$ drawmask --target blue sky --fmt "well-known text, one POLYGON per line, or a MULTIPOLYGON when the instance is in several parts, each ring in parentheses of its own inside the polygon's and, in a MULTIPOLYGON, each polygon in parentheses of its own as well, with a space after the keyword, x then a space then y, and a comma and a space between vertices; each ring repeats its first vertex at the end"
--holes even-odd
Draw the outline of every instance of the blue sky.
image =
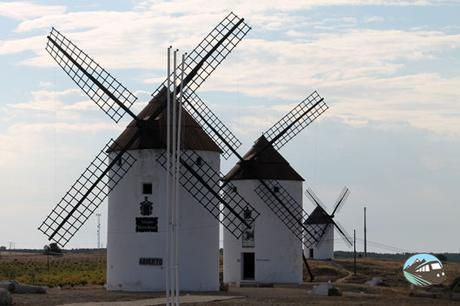
MULTIPOLYGON (((4 1, 0 3, 0 158, 0 246, 14 240, 17 247, 42 247, 47 240, 35 229, 109 138, 115 138, 127 123, 128 118, 116 125, 77 89, 44 50, 47 34, 53 25, 93 57, 139 97, 134 109, 138 111, 165 76, 165 50, 171 44, 183 51, 191 50, 230 10, 244 17, 253 29, 199 91, 200 95, 244 143, 242 151, 247 150, 255 139, 313 90, 318 90, 330 107, 324 115, 282 149, 282 153, 306 180, 304 187, 310 186, 330 207, 345 184, 351 189, 351 195, 337 218, 349 232, 358 230, 358 249, 362 244, 362 206, 367 205, 369 248, 375 251, 444 251, 459 252, 458 227, 460 208, 457 194, 460 165, 458 158, 460 150, 460 90, 460 40, 459 5, 456 1, 336 0, 302 1, 270 1, 254 4, 243 1, 173 1, 72 1, 4 1)), ((96 218, 92 217, 68 247, 91 247, 96 245, 96 218)), ((233 160, 223 162, 223 173, 232 166, 233 160)), ((310 212, 314 207, 304 198, 304 207, 310 212)), ((344 244, 337 240, 337 249, 345 249, 344 244)), ((100 210, 105 214, 105 204, 100 210)))

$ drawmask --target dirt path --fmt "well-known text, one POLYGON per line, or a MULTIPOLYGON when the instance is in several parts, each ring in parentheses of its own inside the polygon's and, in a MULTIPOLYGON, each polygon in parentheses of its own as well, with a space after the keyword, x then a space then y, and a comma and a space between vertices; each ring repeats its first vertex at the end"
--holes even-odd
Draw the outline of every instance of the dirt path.
MULTIPOLYGON (((142 300, 126 301, 119 302, 119 301, 105 302, 101 302, 93 303, 95 302, 81 303, 76 303, 61 305, 64 306, 119 306, 143 306, 158 305, 162 305, 166 304, 166 298, 162 297, 161 298, 143 299, 142 300)), ((198 303, 198 304, 214 302, 223 301, 240 298, 242 297, 238 296, 234 296, 200 295, 185 295, 180 297, 180 303, 183 304, 198 303)))
POLYGON ((348 274, 336 280, 335 279, 335 283, 343 283, 348 279, 353 276, 353 272, 352 272, 348 270, 338 263, 334 261, 331 261, 332 264, 338 269, 343 272, 348 274))

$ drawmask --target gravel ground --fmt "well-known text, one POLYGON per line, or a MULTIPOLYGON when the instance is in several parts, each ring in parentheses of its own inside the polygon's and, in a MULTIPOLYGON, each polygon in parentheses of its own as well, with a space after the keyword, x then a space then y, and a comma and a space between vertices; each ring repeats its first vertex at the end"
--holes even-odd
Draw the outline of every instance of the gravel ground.
MULTIPOLYGON (((440 299, 413 297, 409 297, 409 290, 370 287, 348 284, 340 284, 339 288, 344 292, 342 297, 321 297, 309 295, 312 284, 306 284, 302 286, 295 287, 253 288, 244 288, 230 287, 228 292, 200 293, 195 295, 208 296, 240 296, 240 298, 214 302, 193 302, 193 298, 187 305, 218 305, 222 306, 233 305, 460 305, 460 301, 451 301, 447 299, 440 299)), ((84 287, 69 289, 52 289, 46 294, 39 295, 25 294, 13 294, 15 305, 32 305, 36 306, 49 305, 60 305, 72 303, 93 303, 91 305, 97 305, 101 302, 114 302, 140 300, 159 298, 163 294, 139 293, 107 292, 102 287, 84 287)))

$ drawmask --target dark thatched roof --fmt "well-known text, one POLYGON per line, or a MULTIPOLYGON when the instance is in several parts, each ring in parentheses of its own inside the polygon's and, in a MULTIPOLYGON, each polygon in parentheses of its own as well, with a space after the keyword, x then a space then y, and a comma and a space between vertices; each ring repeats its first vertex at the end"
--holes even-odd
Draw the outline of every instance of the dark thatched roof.
POLYGON ((332 224, 333 222, 331 218, 319 207, 316 207, 304 223, 305 224, 332 224))
POLYGON ((253 147, 243 156, 244 162, 238 162, 227 174, 223 180, 267 179, 301 181, 305 181, 290 165, 281 155, 281 154, 270 145, 267 147, 269 143, 265 137, 261 136, 255 143, 253 147), (253 157, 265 146, 265 150, 254 158, 253 157))
MULTIPOLYGON (((181 149, 221 152, 220 148, 217 145, 206 133, 194 119, 183 109, 182 114, 183 123, 182 127, 183 137, 183 141, 181 145, 181 149)), ((140 129, 140 137, 130 146, 129 150, 152 149, 166 149, 166 132, 167 128, 166 121, 166 112, 164 111, 147 127, 140 129)), ((122 147, 127 144, 134 134, 135 135, 139 130, 139 129, 135 120, 134 119, 119 136, 116 141, 118 147, 122 147)), ((158 108, 160 104, 159 99, 153 98, 145 108, 139 113, 138 117, 144 119, 148 119, 158 108)), ((110 150, 115 150, 114 145, 110 150)))

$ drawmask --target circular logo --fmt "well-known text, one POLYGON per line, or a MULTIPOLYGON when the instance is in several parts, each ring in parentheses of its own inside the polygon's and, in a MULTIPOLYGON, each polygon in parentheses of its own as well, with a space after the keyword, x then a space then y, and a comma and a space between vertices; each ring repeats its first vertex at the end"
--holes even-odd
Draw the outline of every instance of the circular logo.
POLYGON ((407 280, 412 284, 423 287, 427 286, 440 284, 446 280, 446 275, 441 261, 436 257, 430 254, 417 254, 412 256, 405 262, 403 270, 404 275, 407 280))

